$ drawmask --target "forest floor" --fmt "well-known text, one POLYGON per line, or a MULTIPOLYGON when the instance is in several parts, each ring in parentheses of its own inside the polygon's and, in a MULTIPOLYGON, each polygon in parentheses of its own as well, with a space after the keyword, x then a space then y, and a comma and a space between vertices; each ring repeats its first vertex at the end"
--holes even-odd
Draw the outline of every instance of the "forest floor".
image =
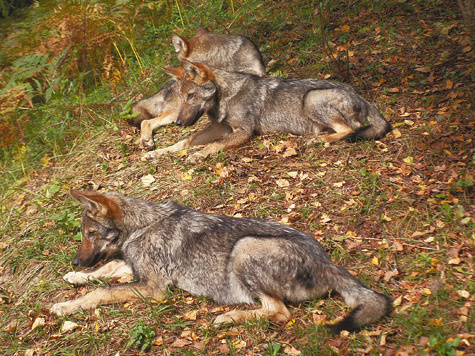
MULTIPOLYGON (((287 15, 286 24, 278 34, 255 26, 253 39, 261 47, 272 46, 263 51, 267 61, 274 55, 290 77, 317 77, 343 81, 355 87, 362 96, 374 102, 395 129, 377 142, 321 144, 284 133, 257 137, 244 146, 221 153, 193 167, 185 164, 186 151, 143 163, 140 158, 144 152, 135 145, 138 132, 119 119, 104 127, 85 129, 64 152, 45 161, 43 166, 28 173, 28 178, 11 183, 11 192, 2 205, 2 233, 0 237, 0 353, 11 355, 136 355, 145 353, 183 355, 201 354, 242 355, 463 355, 475 354, 475 324, 474 320, 475 286, 473 259, 475 254, 474 143, 475 51, 472 40, 455 8, 452 16, 442 16, 434 6, 402 1, 377 11, 362 7, 350 16, 326 12, 327 25, 334 28, 324 47, 305 39, 310 24, 300 21, 289 4, 273 4, 267 8, 287 15), (68 196, 68 189, 116 190, 122 194, 153 201, 172 199, 200 211, 239 217, 255 217, 284 222, 316 236, 336 262, 344 266, 370 287, 394 298, 393 314, 357 333, 333 335, 323 325, 342 318, 349 310, 337 295, 289 307, 293 318, 287 325, 262 320, 219 328, 211 326, 216 315, 236 307, 218 305, 210 299, 195 297, 173 288, 163 301, 106 306, 67 317, 52 316, 48 309, 53 303, 76 298, 101 285, 118 282, 94 282, 76 289, 62 280, 78 247, 80 209, 68 196), (317 71, 315 65, 323 63, 326 67, 317 71)), ((185 129, 172 125, 156 130, 156 147, 163 147, 206 125, 205 118, 194 127, 185 129)), ((101 115, 86 107, 87 116, 101 115)))

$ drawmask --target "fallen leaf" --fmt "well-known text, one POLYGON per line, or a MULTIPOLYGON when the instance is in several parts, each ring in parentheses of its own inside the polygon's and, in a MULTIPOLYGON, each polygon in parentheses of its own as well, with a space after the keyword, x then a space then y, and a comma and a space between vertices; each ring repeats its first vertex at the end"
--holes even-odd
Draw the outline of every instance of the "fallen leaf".
POLYGON ((400 273, 396 270, 392 270, 394 271, 387 271, 384 276, 385 283, 386 282, 387 282, 393 277, 398 275, 400 273))
POLYGON ((229 354, 230 350, 230 349, 227 344, 222 344, 218 347, 218 351, 222 354, 226 354, 225 355, 229 354))
POLYGON ((457 294, 461 297, 465 299, 471 298, 470 297, 470 293, 468 291, 464 290, 457 290, 457 294))
POLYGON ((62 326, 60 330, 60 333, 64 333, 73 330, 79 326, 77 323, 70 321, 65 321, 62 326))
POLYGON ((242 349, 247 347, 247 343, 243 340, 239 340, 238 342, 233 343, 233 346, 237 349, 242 349))
POLYGON ((290 147, 288 148, 287 148, 283 154, 284 159, 285 158, 295 156, 298 154, 296 150, 294 148, 290 147))
POLYGON ((327 317, 327 315, 314 313, 312 316, 313 322, 314 324, 318 326, 327 324, 326 323, 327 317))
POLYGON ((277 185, 282 188, 290 186, 290 184, 288 180, 284 179, 277 179, 276 182, 277 185))
POLYGON ((194 311, 191 311, 186 314, 185 313, 184 320, 192 321, 195 321, 197 318, 197 310, 192 310, 194 311))
POLYGON ((301 355, 301 351, 298 350, 292 346, 288 346, 284 348, 284 353, 290 356, 297 356, 301 355))
POLYGON ((399 252, 404 250, 404 247, 402 243, 396 240, 395 240, 393 244, 394 248, 395 246, 396 251, 400 251, 399 252))
POLYGON ((371 264, 376 265, 380 264, 379 263, 379 261, 377 257, 373 257, 371 261, 371 264))
POLYGON ((39 327, 43 327, 45 324, 45 319, 41 317, 37 317, 34 322, 31 328, 32 331, 38 328, 39 327))
POLYGON ((192 175, 189 173, 184 173, 182 177, 182 180, 190 180, 192 179, 192 175))
POLYGON ((150 186, 155 180, 155 178, 150 174, 143 176, 141 179, 143 185, 146 186, 150 186))
POLYGON ((402 299, 402 295, 400 296, 393 301, 393 306, 397 306, 401 305, 402 299))
POLYGON ((429 73, 431 71, 429 67, 425 66, 423 66, 415 68, 415 70, 423 73, 429 73))
POLYGON ((188 345, 191 344, 191 341, 184 339, 177 339, 169 346, 172 347, 180 348, 188 345))
POLYGON ((459 265, 461 263, 461 259, 458 257, 454 258, 453 258, 448 261, 448 264, 451 265, 459 265))
POLYGON ((320 220, 322 224, 325 224, 331 222, 332 219, 326 214, 322 214, 321 220, 320 220))

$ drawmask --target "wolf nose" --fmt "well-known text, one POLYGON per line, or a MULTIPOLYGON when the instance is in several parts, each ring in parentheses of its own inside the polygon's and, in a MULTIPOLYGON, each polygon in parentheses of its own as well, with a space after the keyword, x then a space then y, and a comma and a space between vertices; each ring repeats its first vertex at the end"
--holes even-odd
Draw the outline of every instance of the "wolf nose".
POLYGON ((76 267, 79 266, 79 258, 76 256, 75 256, 72 262, 72 265, 76 267))
POLYGON ((176 122, 177 125, 182 126, 183 126, 183 121, 181 119, 177 119, 176 122))

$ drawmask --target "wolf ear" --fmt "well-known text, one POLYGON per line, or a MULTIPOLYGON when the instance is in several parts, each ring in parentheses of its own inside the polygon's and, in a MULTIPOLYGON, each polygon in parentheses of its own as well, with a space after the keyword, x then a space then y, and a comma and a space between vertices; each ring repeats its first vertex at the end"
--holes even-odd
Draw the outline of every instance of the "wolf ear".
POLYGON ((170 76, 174 79, 178 81, 182 79, 185 75, 186 74, 184 68, 180 67, 175 68, 171 68, 167 67, 162 69, 170 76))
POLYGON ((192 63, 182 59, 181 63, 186 73, 191 80, 197 84, 201 85, 206 82, 214 79, 213 73, 210 68, 205 65, 201 63, 192 63))
POLYGON ((187 40, 175 34, 172 34, 172 42, 175 48, 175 52, 179 59, 188 57, 189 48, 189 44, 187 40))
POLYGON ((99 213, 108 218, 116 220, 120 220, 122 216, 122 212, 120 206, 116 202, 109 198, 99 193, 92 191, 70 190, 70 194, 72 198, 81 204, 83 208, 93 213, 99 213))
POLYGON ((207 31, 204 27, 200 26, 198 26, 195 31, 195 36, 198 36, 203 35, 208 33, 208 29, 207 31))

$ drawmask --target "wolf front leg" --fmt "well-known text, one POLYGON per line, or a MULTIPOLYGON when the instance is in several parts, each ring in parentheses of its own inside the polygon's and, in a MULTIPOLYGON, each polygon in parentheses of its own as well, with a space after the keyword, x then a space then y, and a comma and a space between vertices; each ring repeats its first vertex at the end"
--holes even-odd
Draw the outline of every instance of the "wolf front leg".
POLYGON ((237 147, 242 145, 250 140, 252 136, 252 132, 241 128, 238 128, 228 135, 217 140, 205 146, 202 150, 189 155, 186 161, 189 164, 196 164, 203 160, 209 156, 217 153, 222 150, 230 148, 237 147))
POLYGON ((176 152, 186 149, 193 146, 204 145, 217 140, 228 135, 232 130, 227 124, 215 122, 213 122, 202 130, 194 134, 189 136, 175 144, 171 146, 153 151, 148 152, 142 156, 141 160, 144 161, 158 157, 165 154, 176 152))
POLYGON ((58 315, 70 315, 76 313, 81 309, 86 310, 94 309, 98 306, 116 303, 121 303, 133 301, 140 301, 144 299, 163 299, 163 291, 157 287, 138 282, 110 287, 106 287, 98 288, 89 293, 84 296, 74 300, 55 304, 50 309, 51 313, 58 315))
POLYGON ((137 140, 137 144, 142 146, 145 148, 152 148, 154 143, 153 140, 153 130, 159 127, 167 125, 172 123, 176 121, 177 117, 177 113, 173 109, 165 112, 160 113, 157 117, 147 120, 142 121, 141 126, 141 137, 137 140))
POLYGON ((82 285, 86 283, 91 280, 105 278, 118 278, 123 281, 130 281, 133 277, 133 272, 131 268, 125 261, 121 260, 114 260, 95 270, 91 271, 86 271, 70 272, 64 275, 63 279, 69 283, 75 285, 82 285))

